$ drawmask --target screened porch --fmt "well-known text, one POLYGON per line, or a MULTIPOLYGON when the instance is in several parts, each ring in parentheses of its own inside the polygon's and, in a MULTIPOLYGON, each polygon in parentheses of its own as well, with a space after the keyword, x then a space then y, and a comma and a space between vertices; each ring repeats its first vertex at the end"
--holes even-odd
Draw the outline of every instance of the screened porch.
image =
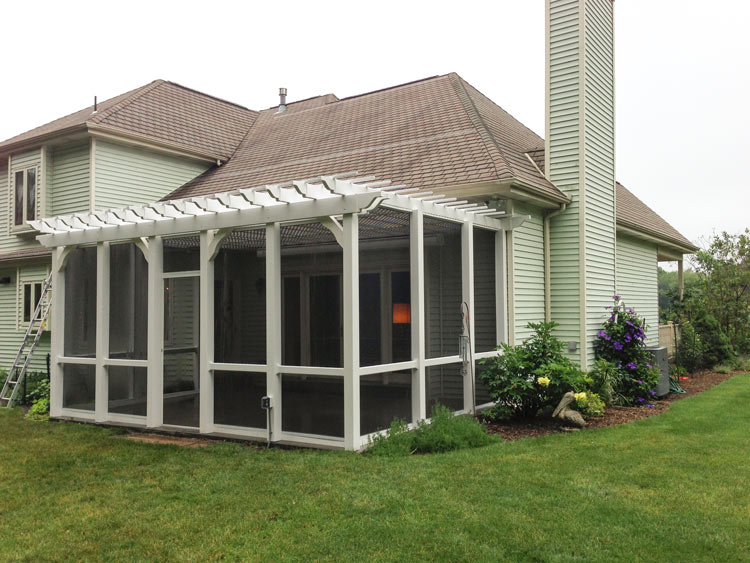
POLYGON ((351 175, 340 175, 209 196, 37 221, 41 243, 53 247, 52 416, 185 432, 196 432, 285 443, 360 449, 372 433, 385 429, 397 417, 412 423, 428 417, 432 406, 440 402, 456 411, 468 411, 490 400, 478 379, 480 359, 489 356, 506 335, 506 232, 524 221, 487 207, 351 175))

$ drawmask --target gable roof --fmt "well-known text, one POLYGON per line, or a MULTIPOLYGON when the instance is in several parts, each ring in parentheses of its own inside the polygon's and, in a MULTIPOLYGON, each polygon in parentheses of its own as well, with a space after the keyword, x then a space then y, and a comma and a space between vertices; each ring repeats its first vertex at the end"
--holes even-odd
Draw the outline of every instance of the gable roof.
POLYGON ((134 136, 157 143, 165 144, 218 159, 227 159, 231 156, 259 113, 165 80, 156 80, 148 84, 99 103, 95 114, 92 106, 23 133, 0 143, 0 151, 6 151, 21 145, 78 129, 91 128, 134 136))
POLYGON ((170 199, 212 194, 246 187, 315 176, 341 170, 359 170, 416 188, 436 188, 499 180, 519 181, 527 190, 553 201, 568 201, 567 197, 544 177, 524 153, 544 143, 539 137, 455 74, 452 73, 340 100, 331 95, 304 101, 300 108, 291 103, 282 114, 275 108, 262 111, 234 155, 226 165, 211 169, 169 195, 170 199))
POLYGON ((631 192, 617 181, 616 186, 616 207, 617 223, 622 226, 657 237, 687 250, 697 252, 698 248, 631 192))

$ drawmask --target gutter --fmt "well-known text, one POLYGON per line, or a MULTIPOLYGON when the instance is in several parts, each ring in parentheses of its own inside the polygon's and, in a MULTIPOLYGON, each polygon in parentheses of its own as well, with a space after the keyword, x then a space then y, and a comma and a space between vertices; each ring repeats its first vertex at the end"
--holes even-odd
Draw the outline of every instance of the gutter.
POLYGON ((543 219, 543 241, 544 263, 544 294, 545 316, 545 322, 551 322, 551 279, 550 270, 551 266, 550 251, 550 223, 552 218, 558 216, 566 210, 568 203, 562 203, 558 209, 545 212, 543 219))
POLYGON ((639 239, 649 241, 661 246, 665 246, 679 251, 685 254, 693 254, 700 249, 697 247, 690 248, 669 240, 665 238, 659 237, 625 225, 621 222, 618 222, 616 226, 616 231, 639 239))

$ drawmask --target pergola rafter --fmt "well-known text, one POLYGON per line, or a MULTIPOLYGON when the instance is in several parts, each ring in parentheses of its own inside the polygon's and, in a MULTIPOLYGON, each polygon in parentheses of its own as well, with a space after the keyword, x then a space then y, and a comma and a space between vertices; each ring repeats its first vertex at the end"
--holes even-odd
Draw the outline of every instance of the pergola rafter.
POLYGON ((41 234, 38 238, 43 245, 51 247, 168 235, 175 235, 211 229, 222 229, 339 216, 349 213, 362 213, 379 205, 409 211, 421 211, 425 214, 457 222, 468 222, 493 230, 507 230, 509 225, 500 220, 506 213, 489 208, 483 204, 440 195, 403 185, 391 185, 390 181, 351 172, 283 183, 242 189, 212 195, 129 206, 124 208, 67 215, 30 222, 41 234))

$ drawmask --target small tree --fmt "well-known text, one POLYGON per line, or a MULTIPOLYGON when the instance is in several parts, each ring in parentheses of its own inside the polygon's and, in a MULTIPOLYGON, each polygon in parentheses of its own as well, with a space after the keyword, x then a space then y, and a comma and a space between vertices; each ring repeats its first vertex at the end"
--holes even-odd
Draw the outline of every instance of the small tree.
POLYGON ((701 298, 692 301, 687 316, 699 330, 692 311, 704 310, 716 319, 721 330, 727 337, 735 350, 742 353, 750 353, 750 230, 746 229, 744 233, 733 235, 723 232, 719 235, 714 235, 705 249, 697 252, 693 261, 696 271, 700 277, 701 298))

